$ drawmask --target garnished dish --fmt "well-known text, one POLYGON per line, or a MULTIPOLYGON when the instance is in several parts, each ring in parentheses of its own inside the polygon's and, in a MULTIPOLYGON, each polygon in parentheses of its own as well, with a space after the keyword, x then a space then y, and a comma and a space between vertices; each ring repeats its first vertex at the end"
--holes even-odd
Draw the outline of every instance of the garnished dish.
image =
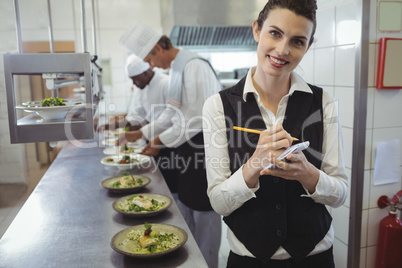
POLYGON ((128 128, 116 128, 118 129, 113 129, 105 130, 104 133, 105 137, 117 137, 121 134, 128 131, 128 128))
POLYGON ((134 192, 138 191, 143 188, 149 184, 151 180, 148 177, 140 175, 133 175, 126 172, 122 176, 118 176, 109 178, 102 181, 102 186, 107 189, 113 192, 120 193, 134 192))
POLYGON ((169 197, 162 195, 146 193, 141 193, 123 197, 116 200, 113 204, 113 208, 118 212, 124 215, 132 217, 136 217, 153 216, 158 214, 168 209, 171 205, 172 201, 169 197))
POLYGON ((184 230, 176 226, 164 224, 152 224, 146 223, 143 225, 139 225, 127 228, 119 232, 112 238, 111 245, 114 250, 127 256, 142 258, 152 258, 162 256, 172 252, 180 248, 186 243, 188 236, 184 230))
POLYGON ((128 155, 116 155, 103 158, 101 161, 102 164, 108 166, 113 166, 118 168, 121 170, 126 170, 131 169, 134 167, 144 167, 144 165, 148 163, 152 159, 148 156, 139 154, 132 154, 128 155))
POLYGON ((104 140, 102 140, 102 144, 106 146, 116 146, 116 143, 118 139, 118 136, 106 136, 104 140))
POLYGON ((123 155, 122 157, 116 160, 116 159, 109 157, 111 158, 106 158, 106 162, 116 163, 121 164, 128 164, 132 163, 136 164, 140 162, 139 161, 137 158, 130 157, 129 155, 123 155))
POLYGON ((76 110, 77 106, 80 105, 79 108, 83 104, 81 101, 73 100, 67 100, 57 97, 53 97, 38 101, 30 101, 22 103, 22 105, 16 106, 17 109, 26 111, 27 112, 35 112, 41 117, 46 120, 59 119, 65 118, 65 117, 72 109, 76 110))
POLYGON ((41 103, 41 107, 46 107, 59 106, 63 106, 67 105, 65 104, 63 99, 58 97, 52 97, 44 99, 41 103))
POLYGON ((103 151, 103 153, 107 155, 126 154, 141 153, 143 148, 146 146, 140 145, 132 145, 124 144, 126 145, 106 148, 103 151))

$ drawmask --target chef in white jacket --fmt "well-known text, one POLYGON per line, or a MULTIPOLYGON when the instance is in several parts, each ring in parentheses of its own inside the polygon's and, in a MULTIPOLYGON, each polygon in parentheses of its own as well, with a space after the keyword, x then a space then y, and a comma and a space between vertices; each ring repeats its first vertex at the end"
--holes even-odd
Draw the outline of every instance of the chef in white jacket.
POLYGON ((169 70, 169 79, 168 100, 175 112, 171 120, 172 126, 155 137, 150 138, 147 129, 149 125, 138 131, 126 134, 125 138, 130 141, 142 136, 146 137, 150 141, 143 151, 144 154, 155 155, 160 154, 161 148, 173 148, 175 152, 175 159, 171 163, 177 172, 178 182, 178 205, 209 267, 217 267, 221 233, 221 220, 220 215, 213 211, 206 193, 207 183, 204 163, 205 157, 202 127, 202 108, 206 99, 220 90, 221 86, 215 72, 209 62, 191 51, 174 47, 167 36, 163 36, 151 28, 137 21, 120 39, 120 43, 132 52, 150 64, 151 68, 156 67, 169 70))
MULTIPOLYGON (((151 69, 148 63, 145 62, 134 54, 128 56, 125 67, 126 73, 130 78, 135 86, 132 98, 133 101, 129 104, 129 111, 123 120, 114 121, 113 125, 108 124, 99 127, 98 131, 102 131, 105 129, 123 127, 130 127, 130 130, 139 129, 143 126, 157 119, 166 108, 165 102, 166 102, 168 86, 168 76, 160 72, 156 72, 151 69)), ((160 125, 164 128, 166 128, 170 125, 160 125)), ((166 120, 161 121, 166 123, 166 120)))

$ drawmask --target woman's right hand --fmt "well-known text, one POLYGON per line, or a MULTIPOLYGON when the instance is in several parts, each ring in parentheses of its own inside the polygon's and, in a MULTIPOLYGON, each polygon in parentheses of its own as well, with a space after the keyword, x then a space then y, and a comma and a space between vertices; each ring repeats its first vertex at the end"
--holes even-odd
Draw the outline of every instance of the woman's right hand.
POLYGON ((271 156, 277 157, 287 148, 291 145, 293 141, 291 135, 282 128, 284 127, 280 124, 273 127, 267 129, 261 132, 256 149, 253 154, 243 167, 243 177, 245 181, 249 188, 255 188, 257 185, 261 170, 263 169, 270 163, 269 160, 271 156))

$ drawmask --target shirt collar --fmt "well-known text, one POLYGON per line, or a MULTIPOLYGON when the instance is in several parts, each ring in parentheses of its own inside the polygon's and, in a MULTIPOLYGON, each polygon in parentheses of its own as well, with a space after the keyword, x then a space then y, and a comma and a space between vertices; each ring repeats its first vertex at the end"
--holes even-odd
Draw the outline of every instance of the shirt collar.
MULTIPOLYGON (((288 96, 292 95, 294 91, 300 91, 312 94, 312 90, 304 80, 303 78, 299 76, 296 72, 293 71, 290 77, 291 85, 288 96)), ((249 93, 253 93, 259 100, 259 95, 253 84, 252 80, 252 76, 254 75, 256 68, 257 67, 252 67, 248 72, 246 79, 244 88, 243 93, 243 99, 246 103, 247 99, 247 94, 249 93)))

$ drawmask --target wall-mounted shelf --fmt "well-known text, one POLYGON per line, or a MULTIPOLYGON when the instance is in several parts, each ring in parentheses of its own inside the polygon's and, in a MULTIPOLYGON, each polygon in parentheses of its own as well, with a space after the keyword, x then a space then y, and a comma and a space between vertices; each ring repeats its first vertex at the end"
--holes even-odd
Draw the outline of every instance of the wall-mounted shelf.
POLYGON ((95 103, 93 97, 97 95, 92 89, 98 78, 97 74, 93 71, 89 53, 51 53, 29 54, 14 54, 6 53, 4 56, 4 68, 7 96, 10 136, 11 143, 39 142, 46 141, 55 141, 73 139, 90 139, 94 137, 93 119, 95 103), (17 117, 16 102, 16 92, 14 80, 14 76, 23 75, 39 75, 44 73, 71 74, 78 75, 83 78, 83 84, 85 88, 85 106, 77 118, 67 116, 63 119, 51 120, 45 120, 33 114, 20 118, 17 117))

